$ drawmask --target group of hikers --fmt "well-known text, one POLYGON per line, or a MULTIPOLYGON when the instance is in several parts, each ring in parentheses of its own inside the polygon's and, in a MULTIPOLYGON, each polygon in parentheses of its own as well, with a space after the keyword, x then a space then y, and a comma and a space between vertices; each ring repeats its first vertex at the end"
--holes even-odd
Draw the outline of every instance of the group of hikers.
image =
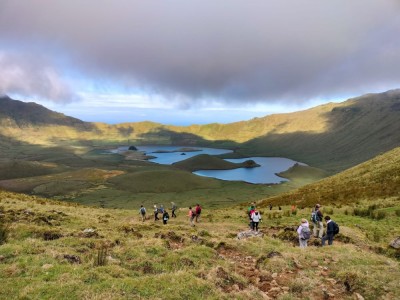
MULTIPOLYGON (((310 219, 313 224, 313 232, 311 233, 309 222, 305 218, 301 219, 301 224, 297 227, 297 232, 299 240, 299 244, 301 248, 307 247, 308 240, 310 239, 312 234, 316 238, 321 239, 322 246, 325 246, 326 241, 328 241, 328 245, 332 245, 334 237, 339 231, 339 226, 328 216, 324 217, 321 211, 321 205, 317 203, 311 214, 311 218, 310 219), (326 220, 326 232, 324 235, 324 229, 323 220, 326 220)), ((256 208, 256 203, 254 202, 248 207, 247 212, 249 220, 249 225, 252 230, 258 232, 259 228, 259 224, 262 220, 261 213, 256 208)), ((187 215, 191 226, 195 226, 195 223, 199 222, 202 210, 201 205, 197 204, 193 209, 190 205, 187 215)), ((166 225, 170 217, 168 212, 162 204, 158 207, 154 204, 154 221, 161 220, 158 216, 160 213, 164 225, 166 225)), ((146 220, 146 208, 142 205, 140 206, 139 213, 143 222, 146 220)), ((171 217, 176 218, 177 205, 173 202, 171 202, 171 217)), ((292 212, 296 207, 292 205, 292 212)), ((270 211, 273 205, 269 205, 270 211)), ((278 210, 282 210, 280 206, 278 210)))
MULTIPOLYGON (((156 204, 153 206, 154 220, 155 221, 157 221, 161 219, 157 216, 160 214, 164 225, 166 225, 170 217, 168 212, 166 208, 161 204, 158 208, 156 204)), ((193 209, 190 205, 188 215, 190 223, 191 226, 195 226, 194 222, 199 222, 201 214, 202 209, 200 205, 201 204, 196 204, 196 205, 193 209)), ((147 219, 146 214, 147 213, 146 209, 142 204, 139 210, 139 212, 142 222, 143 222, 147 219)), ((171 202, 171 216, 172 218, 176 218, 177 205, 173 202, 171 202)))
MULTIPOLYGON (((339 233, 339 226, 328 216, 324 217, 321 211, 321 205, 317 203, 311 214, 311 218, 310 219, 313 224, 313 237, 321 239, 321 245, 325 246, 326 241, 328 241, 328 245, 332 245, 333 243, 334 236, 339 233), (324 235, 324 229, 323 220, 327 221, 326 222, 326 232, 324 235)), ((303 248, 307 247, 308 240, 311 238, 311 232, 309 223, 304 217, 297 229, 297 232, 299 240, 299 246, 303 248)), ((259 224, 261 221, 261 214, 256 208, 256 204, 254 201, 248 208, 247 212, 249 219, 249 224, 250 228, 254 231, 258 231, 259 224)), ((271 204, 268 208, 272 209, 271 204)), ((292 210, 293 212, 293 205, 292 210)))

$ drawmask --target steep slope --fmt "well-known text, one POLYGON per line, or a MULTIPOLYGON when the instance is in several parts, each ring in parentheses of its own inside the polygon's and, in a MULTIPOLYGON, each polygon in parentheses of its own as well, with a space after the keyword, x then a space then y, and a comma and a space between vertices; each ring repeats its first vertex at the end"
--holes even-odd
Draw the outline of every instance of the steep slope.
MULTIPOLYGON (((305 162, 317 167, 334 172, 343 170, 360 163, 400 145, 400 90, 379 94, 372 94, 352 99, 342 103, 320 106, 306 111, 293 114, 298 116, 298 122, 304 118, 304 122, 309 122, 309 126, 295 126, 296 130, 288 131, 269 132, 264 135, 246 143, 244 153, 250 152, 262 155, 281 155, 305 162), (317 129, 312 132, 311 128, 317 129)), ((293 125, 292 121, 282 125, 282 129, 293 125)))
POLYGON ((33 102, 28 103, 12 99, 6 96, 4 97, 0 97, 0 125, 4 127, 11 127, 16 126, 21 128, 25 127, 49 125, 70 126, 81 130, 91 128, 90 123, 84 122, 78 119, 72 117, 66 116, 63 114, 55 112, 33 102))
POLYGON ((270 198, 263 201, 264 206, 271 202, 277 204, 295 204, 303 206, 312 206, 318 203, 336 205, 351 204, 361 200, 367 200, 372 201, 379 198, 387 198, 392 197, 398 201, 400 198, 400 146, 384 154, 378 156, 370 160, 338 174, 300 188, 294 191, 270 198))

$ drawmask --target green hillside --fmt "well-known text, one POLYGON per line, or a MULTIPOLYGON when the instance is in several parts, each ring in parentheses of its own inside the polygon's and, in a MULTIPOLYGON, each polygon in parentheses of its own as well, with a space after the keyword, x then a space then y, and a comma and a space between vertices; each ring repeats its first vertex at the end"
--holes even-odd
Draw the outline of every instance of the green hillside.
MULTIPOLYGON (((151 205, 146 205, 150 216, 144 223, 140 220, 137 207, 133 210, 97 208, 0 191, 0 279, 2 284, 0 299, 240 299, 353 299, 362 297, 367 300, 382 299, 395 299, 400 292, 398 282, 400 278, 399 252, 387 245, 400 234, 398 219, 399 205, 382 198, 384 218, 378 219, 346 213, 353 207, 344 205, 340 209, 324 205, 324 212, 328 211, 340 225, 341 232, 335 239, 333 246, 322 248, 318 247, 320 240, 312 238, 306 250, 299 248, 297 235, 295 231, 301 218, 309 216, 310 208, 298 209, 294 215, 290 211, 290 206, 282 206, 282 210, 261 210, 263 220, 260 230, 263 236, 237 240, 237 233, 247 230, 246 202, 242 207, 215 209, 204 206, 202 216, 195 227, 191 227, 187 218, 187 205, 177 202, 180 208, 177 212, 178 218, 169 220, 166 226, 152 219, 151 205)), ((200 202, 198 198, 189 198, 190 205, 200 202)))
POLYGON ((358 202, 366 200, 373 204, 378 199, 383 199, 391 197, 395 200, 400 201, 400 146, 390 151, 361 164, 335 175, 305 186, 293 191, 265 200, 264 204, 271 202, 278 204, 295 204, 304 206, 312 206, 317 203, 322 203, 336 206, 354 204, 358 202))
POLYGON ((342 103, 331 103, 303 111, 285 114, 278 114, 230 124, 216 124, 183 126, 169 126, 150 122, 128 123, 113 125, 98 123, 87 123, 53 112, 33 103, 25 103, 7 98, 0 98, 0 131, 1 139, 10 139, 35 145, 56 146, 74 145, 95 146, 120 145, 128 143, 132 144, 203 145, 236 149, 235 156, 281 156, 291 158, 332 173, 346 169, 369 159, 381 153, 400 146, 400 89, 383 93, 366 95, 348 100, 342 103))
POLYGON ((202 155, 197 155, 188 159, 177 162, 172 164, 174 166, 180 169, 186 170, 191 172, 199 170, 226 170, 240 168, 248 168, 260 166, 253 161, 249 160, 242 163, 235 163, 229 162, 217 157, 205 154, 200 154, 202 155))

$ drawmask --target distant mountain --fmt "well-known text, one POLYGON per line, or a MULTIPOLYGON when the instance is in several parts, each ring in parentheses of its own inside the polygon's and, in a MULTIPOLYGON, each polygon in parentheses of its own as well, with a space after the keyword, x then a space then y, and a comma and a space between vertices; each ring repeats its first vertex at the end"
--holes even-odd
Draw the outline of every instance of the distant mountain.
POLYGON ((293 113, 271 115, 261 118, 227 124, 214 123, 205 125, 179 126, 168 126, 151 122, 126 123, 114 125, 99 123, 89 123, 54 112, 34 103, 26 103, 8 98, 0 98, 0 135, 19 141, 38 144, 81 143, 88 145, 121 144, 162 144, 185 145, 203 145, 234 148, 236 156, 281 156, 291 158, 334 173, 353 166, 400 145, 400 90, 393 90, 384 93, 376 94, 369 94, 339 103, 329 103, 306 110, 293 113))
POLYGON ((89 128, 91 127, 90 123, 87 123, 75 118, 63 115, 65 114, 55 112, 48 109, 41 105, 31 102, 28 103, 12 99, 6 96, 0 98, 0 122, 1 126, 11 127, 15 126, 21 128, 26 127, 46 125, 55 125, 68 126, 80 128, 89 128))

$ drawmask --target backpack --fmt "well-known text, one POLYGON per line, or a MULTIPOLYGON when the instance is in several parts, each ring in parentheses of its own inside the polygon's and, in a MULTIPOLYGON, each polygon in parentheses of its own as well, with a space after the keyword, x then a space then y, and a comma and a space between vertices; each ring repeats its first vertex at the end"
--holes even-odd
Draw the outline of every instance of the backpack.
POLYGON ((169 219, 169 215, 166 211, 163 216, 163 220, 168 220, 169 219))
POLYGON ((313 211, 311 214, 311 218, 310 218, 313 223, 317 223, 319 221, 318 212, 319 211, 313 211))
POLYGON ((338 234, 339 232, 339 225, 334 222, 333 221, 334 231, 334 235, 338 234))
POLYGON ((309 228, 310 227, 302 226, 301 233, 301 239, 304 240, 309 240, 311 236, 311 232, 309 228))
POLYGON ((143 206, 140 210, 140 212, 143 216, 146 212, 146 211, 144 207, 143 206))

